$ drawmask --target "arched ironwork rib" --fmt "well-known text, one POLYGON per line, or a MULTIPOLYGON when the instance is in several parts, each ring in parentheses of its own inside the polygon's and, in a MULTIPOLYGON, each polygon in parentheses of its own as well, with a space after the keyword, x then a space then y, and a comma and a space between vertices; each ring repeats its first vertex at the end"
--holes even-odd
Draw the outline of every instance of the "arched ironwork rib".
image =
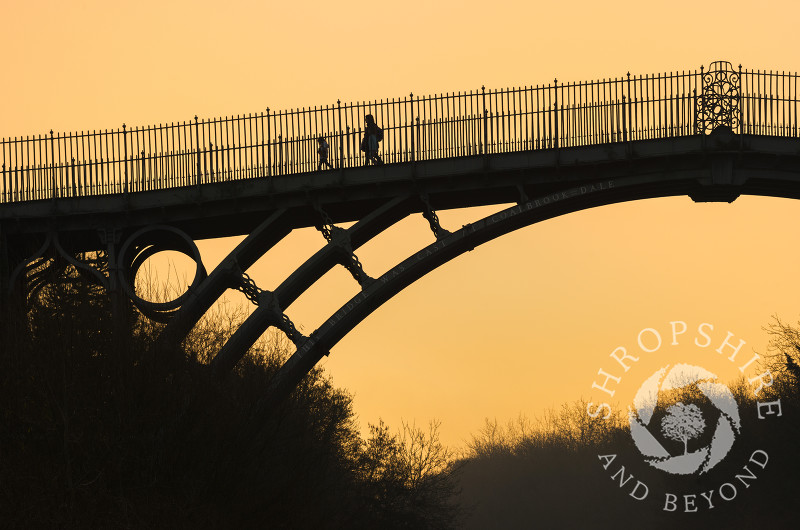
MULTIPOLYGON (((333 243, 329 243, 313 255, 294 272, 272 293, 274 304, 260 305, 254 311, 229 339, 211 363, 213 368, 220 375, 230 370, 269 326, 277 324, 278 313, 289 307, 296 299, 335 265, 341 264, 344 258, 341 254, 341 250, 333 243)), ((363 218, 347 230, 353 251, 383 231, 408 215, 414 203, 411 196, 394 198, 363 218)))
POLYGON ((578 187, 559 192, 551 197, 538 197, 512 207, 465 226, 415 253, 388 271, 369 287, 355 296, 325 321, 285 363, 274 377, 259 405, 259 411, 265 412, 286 397, 299 382, 336 343, 372 312, 416 280, 456 257, 482 244, 520 228, 555 217, 593 207, 639 199, 687 194, 693 185, 682 181, 641 184, 641 180, 631 178, 578 187), (632 182, 626 186, 622 184, 626 180, 632 182), (603 193, 591 192, 595 189, 603 193))
POLYGON ((292 227, 286 209, 279 209, 269 216, 238 245, 228 255, 197 288, 190 293, 188 298, 164 330, 159 340, 163 344, 182 340, 215 302, 228 288, 235 287, 236 283, 235 275, 240 271, 244 271, 292 231, 292 227))
POLYGON ((77 271, 84 271, 90 274, 93 280, 106 289, 109 289, 109 282, 107 277, 100 271, 89 264, 79 260, 74 257, 71 252, 65 251, 61 244, 58 233, 55 233, 53 237, 53 244, 57 252, 70 264, 74 266, 77 271))

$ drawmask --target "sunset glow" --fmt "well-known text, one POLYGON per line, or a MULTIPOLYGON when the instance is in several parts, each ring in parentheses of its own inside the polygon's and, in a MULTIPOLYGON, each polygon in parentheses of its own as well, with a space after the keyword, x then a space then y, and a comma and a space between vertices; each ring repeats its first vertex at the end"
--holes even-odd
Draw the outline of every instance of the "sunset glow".
MULTIPOLYGON (((698 68, 720 59, 751 69, 793 70, 800 66, 796 43, 796 2, 775 1, 754 12, 751 3, 729 2, 724 8, 682 0, 667 3, 571 1, 542 6, 532 2, 412 1, 397 4, 353 1, 300 3, 181 1, 91 2, 15 2, 2 6, 6 26, 0 37, 4 53, 0 137, 18 137, 60 131, 95 130, 191 120, 330 104, 472 90, 609 78, 698 68)), ((766 349, 765 327, 774 315, 796 321, 800 288, 795 280, 800 248, 793 242, 800 204, 786 199, 744 196, 731 203, 694 203, 687 197, 652 199, 591 209, 542 222, 487 243, 422 278, 380 308, 340 342, 321 363, 336 385, 355 393, 355 408, 364 426, 381 418, 391 425, 440 419, 444 441, 460 447, 489 417, 504 422, 520 415, 536 417, 546 409, 579 399, 611 399, 625 408, 639 385, 620 386, 620 391, 609 397, 591 386, 617 346, 634 346, 640 330, 653 327, 668 337, 671 322, 684 321, 693 333, 701 323, 712 323, 714 345, 722 342, 728 331, 746 342, 740 354, 743 362, 766 349)), ((374 278, 435 239, 420 215, 409 217, 358 251, 366 272, 374 278)), ((334 269, 286 311, 307 335, 357 292, 359 286, 342 267, 334 269)), ((247 271, 262 289, 273 289, 326 241, 312 228, 296 231, 247 271)), ((443 228, 455 229, 508 205, 438 212, 443 228)), ((210 271, 242 238, 198 241, 206 268, 210 271)), ((708 347, 701 362, 725 379, 738 375, 725 357, 708 347)), ((632 369, 640 380, 664 364, 657 353, 640 353, 642 358, 632 369)), ((687 362, 699 354, 682 344, 675 346, 687 362)), ((248 303, 241 294, 228 290, 230 303, 248 303)))

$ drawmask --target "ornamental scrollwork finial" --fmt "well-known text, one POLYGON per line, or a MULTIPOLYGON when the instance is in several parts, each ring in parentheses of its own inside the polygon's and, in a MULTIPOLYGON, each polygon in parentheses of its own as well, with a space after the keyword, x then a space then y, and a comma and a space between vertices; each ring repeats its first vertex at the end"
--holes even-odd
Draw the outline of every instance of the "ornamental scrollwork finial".
POLYGON ((706 71, 701 70, 702 93, 696 98, 696 112, 695 129, 697 134, 708 134, 720 126, 727 126, 736 131, 740 123, 740 109, 741 91, 740 74, 728 61, 717 61, 712 63, 706 71))

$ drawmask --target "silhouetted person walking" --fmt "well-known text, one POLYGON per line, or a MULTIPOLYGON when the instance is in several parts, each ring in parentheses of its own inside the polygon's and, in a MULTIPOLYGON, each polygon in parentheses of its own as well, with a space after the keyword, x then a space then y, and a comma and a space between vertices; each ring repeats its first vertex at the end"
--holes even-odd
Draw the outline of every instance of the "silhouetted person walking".
POLYGON ((318 152, 319 156, 318 171, 322 169, 324 163, 329 169, 334 169, 332 165, 328 161, 328 154, 329 146, 327 142, 323 136, 319 136, 317 139, 318 145, 318 152))
POLYGON ((371 160, 376 165, 384 164, 378 154, 378 144, 382 139, 383 135, 383 131, 375 122, 374 117, 370 114, 365 115, 365 135, 361 145, 361 150, 366 152, 365 165, 368 165, 371 160))

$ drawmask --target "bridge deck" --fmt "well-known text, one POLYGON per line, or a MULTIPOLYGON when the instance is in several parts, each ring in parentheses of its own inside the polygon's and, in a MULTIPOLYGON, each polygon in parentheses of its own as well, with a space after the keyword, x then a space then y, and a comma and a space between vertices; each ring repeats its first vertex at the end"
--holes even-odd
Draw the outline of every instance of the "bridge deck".
POLYGON ((196 240, 245 234, 274 210, 281 208, 292 210, 296 228, 320 223, 312 204, 322 204, 335 222, 355 221, 391 197, 426 192, 436 209, 519 202, 525 196, 540 196, 580 184, 635 175, 644 183, 667 178, 694 182, 697 200, 733 200, 737 195, 757 188, 766 193, 787 194, 800 185, 796 173, 800 154, 800 139, 719 133, 708 136, 692 136, 579 147, 498 154, 332 170, 124 194, 32 201, 0 205, 0 222, 8 238, 43 232, 55 228, 80 240, 95 241, 95 231, 116 228, 131 230, 150 224, 166 224, 179 227, 196 240), (770 191, 763 181, 770 178, 786 181, 787 189, 770 191), (702 194, 711 184, 733 186, 720 195, 702 194))
POLYGON ((685 181, 681 189, 697 200, 732 200, 741 193, 793 194, 800 119, 799 75, 748 70, 720 61, 709 68, 669 73, 509 89, 476 91, 328 106, 147 127, 0 140, 0 235, 13 246, 23 245, 26 235, 56 231, 77 250, 96 247, 98 231, 131 231, 146 225, 167 223, 198 239, 246 234, 272 211, 287 208, 293 227, 312 226, 320 221, 314 206, 322 205, 335 222, 355 221, 389 198, 408 194, 427 194, 434 209, 517 202, 525 197, 542 196, 579 183, 636 176, 641 187, 667 178, 685 181), (326 157, 336 169, 315 172, 321 159, 326 157), (380 155, 386 164, 363 167, 367 158, 380 155), (383 136, 378 152, 368 153, 372 137, 383 136))

